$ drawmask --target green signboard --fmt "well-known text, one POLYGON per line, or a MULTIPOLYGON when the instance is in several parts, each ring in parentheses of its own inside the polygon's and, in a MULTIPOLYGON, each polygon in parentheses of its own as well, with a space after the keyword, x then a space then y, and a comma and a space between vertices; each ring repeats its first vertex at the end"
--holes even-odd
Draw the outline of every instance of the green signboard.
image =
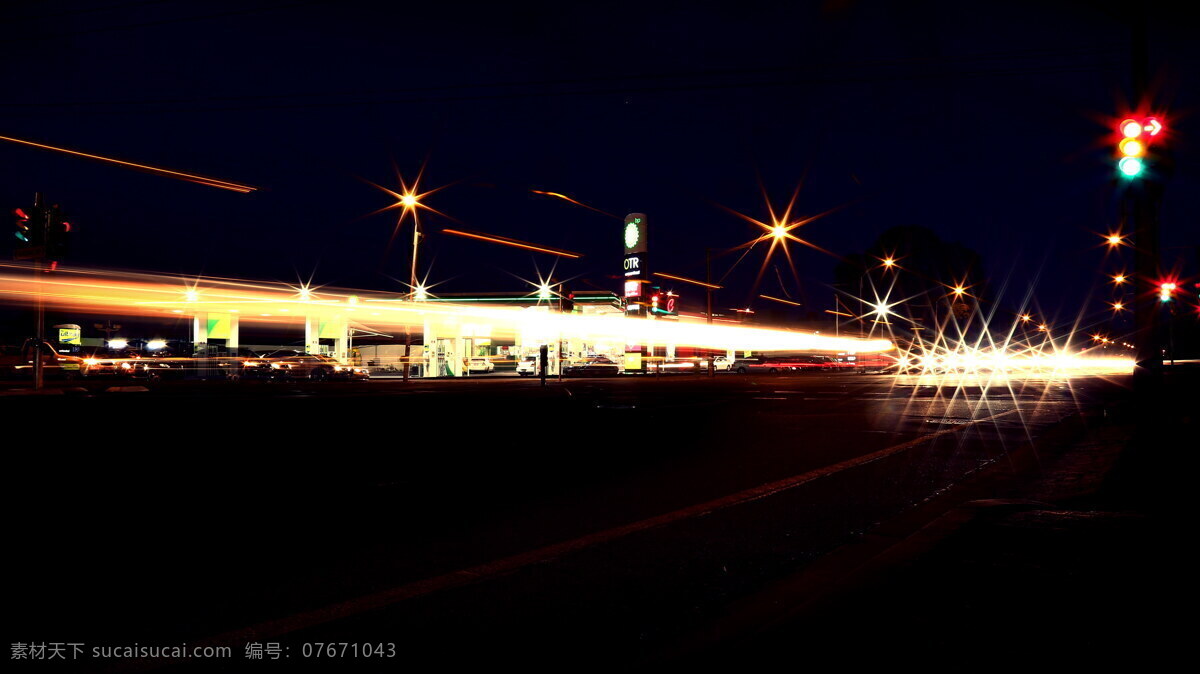
POLYGON ((318 333, 318 337, 322 339, 333 339, 344 338, 346 331, 345 324, 339 321, 327 320, 321 320, 319 324, 318 333))
POLYGON ((229 339, 231 332, 231 314, 209 313, 207 319, 207 337, 210 339, 229 339))
POLYGON ((648 229, 646 215, 641 213, 631 213, 624 218, 623 233, 624 252, 628 254, 633 253, 645 253, 648 249, 648 229))

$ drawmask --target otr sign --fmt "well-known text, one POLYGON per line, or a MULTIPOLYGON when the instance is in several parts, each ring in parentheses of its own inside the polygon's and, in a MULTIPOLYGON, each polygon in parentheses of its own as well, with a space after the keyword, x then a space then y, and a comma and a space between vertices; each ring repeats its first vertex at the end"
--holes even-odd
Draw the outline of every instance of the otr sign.
POLYGON ((626 276, 630 276, 639 275, 641 270, 640 267, 640 256, 630 255, 632 256, 626 256, 624 260, 624 270, 626 276))

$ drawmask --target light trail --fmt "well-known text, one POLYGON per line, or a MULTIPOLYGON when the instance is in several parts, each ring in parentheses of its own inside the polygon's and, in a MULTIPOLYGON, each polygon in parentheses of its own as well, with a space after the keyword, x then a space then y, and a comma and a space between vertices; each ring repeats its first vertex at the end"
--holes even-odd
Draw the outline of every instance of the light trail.
POLYGON ((722 285, 715 284, 704 282, 697 280, 670 274, 658 272, 653 272, 652 275, 688 283, 711 289, 723 289, 722 285))
POLYGON ((789 300, 779 298, 762 294, 760 294, 759 297, 765 299, 796 306, 803 306, 801 303, 789 300))
POLYGON ((586 204, 560 193, 547 191, 535 190, 531 190, 532 193, 555 197, 571 203, 605 215, 611 217, 619 219, 619 217, 613 214, 586 204))
MULTIPOLYGON (((678 321, 655 321, 614 314, 560 314, 543 306, 515 307, 483 303, 425 302, 399 298, 395 294, 323 286, 320 296, 299 294, 293 284, 222 278, 179 276, 64 268, 37 279, 28 263, 0 263, 0 302, 31 307, 40 301, 57 310, 174 320, 204 312, 238 314, 241 324, 297 325, 312 317, 383 331, 427 326, 441 334, 461 334, 531 343, 553 342, 563 338, 576 338, 599 345, 653 344, 773 352, 802 351, 842 353, 885 353, 896 349, 889 339, 841 337, 732 324, 707 324, 704 319, 681 316, 678 321)), ((942 338, 894 355, 902 373, 946 377, 969 376, 1001 380, 1016 376, 1100 375, 1129 373, 1135 365, 1132 357, 1101 355, 1102 348, 1074 351, 1057 347, 1052 341, 1003 343, 979 348, 942 338)))
POLYGON ((443 334, 463 334, 537 342, 556 340, 565 336, 606 344, 671 344, 706 348, 763 351, 799 350, 876 352, 893 350, 891 341, 832 337, 811 333, 731 325, 708 325, 702 320, 683 317, 678 321, 656 321, 597 314, 562 314, 539 307, 511 307, 398 300, 395 295, 362 290, 323 288, 320 299, 302 299, 291 284, 247 281, 64 269, 36 280, 31 267, 13 263, 0 264, 0 302, 30 306, 40 299, 55 310, 172 319, 203 312, 238 314, 241 323, 300 323, 308 316, 383 329, 429 326, 443 334))
POLYGON ((511 238, 453 229, 445 228, 441 232, 449 234, 515 247, 571 258, 581 258, 582 254, 541 246, 511 238))
POLYGON ((0 140, 7 141, 24 145, 115 164, 132 168, 154 174, 193 182, 199 184, 247 194, 259 188, 250 186, 168 169, 130 162, 102 156, 34 142, 10 137, 0 136, 0 140))

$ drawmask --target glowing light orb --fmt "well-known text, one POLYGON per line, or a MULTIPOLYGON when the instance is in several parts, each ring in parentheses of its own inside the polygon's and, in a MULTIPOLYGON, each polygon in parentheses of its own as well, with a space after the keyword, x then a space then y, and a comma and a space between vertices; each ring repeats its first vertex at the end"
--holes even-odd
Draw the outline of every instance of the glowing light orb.
POLYGON ((1119 145, 1119 149, 1122 154, 1127 157, 1139 157, 1144 155, 1146 151, 1145 145, 1140 141, 1132 138, 1128 138, 1121 141, 1119 145))
POLYGON ((1125 157, 1118 162, 1118 167, 1121 173, 1127 177, 1135 177, 1142 173, 1145 164, 1139 159, 1135 157, 1125 157))

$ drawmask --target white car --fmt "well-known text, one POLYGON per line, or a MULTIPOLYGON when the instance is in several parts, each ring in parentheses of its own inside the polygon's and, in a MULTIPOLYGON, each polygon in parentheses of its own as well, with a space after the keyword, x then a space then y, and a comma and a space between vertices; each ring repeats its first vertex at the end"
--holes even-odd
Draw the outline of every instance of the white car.
POLYGON ((726 356, 715 356, 712 361, 714 370, 717 371, 727 371, 731 369, 732 361, 726 356))
POLYGON ((538 372, 538 356, 523 356, 517 364, 516 371, 519 376, 535 376, 538 372))
POLYGON ((491 373, 494 369, 494 365, 489 359, 482 357, 471 357, 468 362, 468 373, 474 374, 479 373, 491 373))

